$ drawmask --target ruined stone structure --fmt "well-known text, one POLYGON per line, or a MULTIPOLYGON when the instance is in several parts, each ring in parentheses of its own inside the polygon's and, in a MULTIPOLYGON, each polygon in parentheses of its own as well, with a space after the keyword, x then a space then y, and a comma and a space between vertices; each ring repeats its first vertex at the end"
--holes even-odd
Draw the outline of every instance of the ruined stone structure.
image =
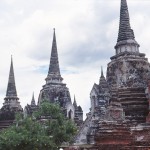
POLYGON ((147 90, 148 95, 147 95, 149 103, 149 111, 148 115, 146 119, 147 120, 145 121, 150 123, 150 79, 148 83, 148 89, 147 87, 148 92, 147 90))
POLYGON ((104 117, 106 113, 107 109, 106 109, 109 104, 110 98, 110 92, 107 81, 106 80, 103 74, 103 69, 101 69, 101 74, 99 82, 99 84, 94 84, 90 94, 91 102, 91 110, 87 115, 87 117, 83 124, 80 126, 80 130, 76 136, 75 139, 76 144, 79 145, 86 144, 88 143, 93 144, 94 142, 94 138, 95 130, 98 126, 98 121, 102 119, 104 119, 104 117), (90 140, 87 138, 88 136, 90 139, 90 140))
POLYGON ((150 65, 147 58, 145 58, 145 54, 140 53, 139 49, 140 45, 136 42, 135 38, 134 33, 130 26, 130 21, 128 9, 127 2, 126 0, 121 0, 120 17, 120 21, 118 37, 116 47, 115 45, 116 54, 110 58, 111 60, 107 67, 107 71, 106 80, 102 71, 99 84, 94 84, 90 94, 91 102, 91 111, 87 115, 86 119, 81 127, 79 132, 75 138, 75 142, 74 145, 80 145, 80 149, 86 148, 92 150, 108 150, 112 149, 117 150, 126 149, 132 149, 139 150, 137 149, 148 150, 150 147, 150 115, 149 110, 150 102, 148 101, 150 90, 150 82, 148 83, 150 76, 150 65), (93 147, 90 146, 93 145, 93 147))
POLYGON ((38 105, 40 105, 43 100, 47 100, 52 103, 58 103, 61 107, 66 117, 67 117, 74 120, 74 117, 77 122, 77 124, 82 123, 83 119, 83 112, 81 107, 76 105, 74 105, 72 104, 69 90, 66 86, 66 84, 62 82, 63 80, 60 73, 59 62, 58 58, 57 45, 56 41, 55 28, 53 37, 51 54, 49 67, 48 74, 45 80, 46 80, 46 84, 45 84, 40 92, 38 100, 38 105))
MULTIPOLYGON (((62 82, 63 80, 60 73, 58 56, 57 49, 56 37, 55 32, 55 28, 53 38, 51 55, 49 69, 48 74, 45 80, 46 80, 46 84, 45 84, 40 92, 38 100, 38 104, 36 105, 33 93, 31 104, 27 104, 27 106, 25 106, 24 112, 24 116, 30 115, 28 116, 32 115, 34 111, 37 111, 42 101, 46 100, 52 103, 56 103, 60 105, 63 112, 66 117, 75 121, 78 127, 82 124, 83 120, 83 111, 81 107, 77 105, 75 98, 74 100, 74 104, 72 104, 70 95, 69 90, 66 86, 66 84, 62 82)), ((3 106, 0 111, 0 129, 3 128, 7 127, 13 122, 15 118, 15 114, 18 112, 22 112, 23 110, 20 104, 19 99, 17 96, 15 81, 12 57, 11 59, 11 63, 9 77, 7 90, 5 99, 4 100, 3 106)))
POLYGON ((38 107, 39 108, 37 104, 36 106, 35 98, 34 97, 34 93, 33 93, 31 102, 30 106, 28 103, 25 107, 24 110, 24 115, 27 116, 27 115, 32 116, 33 112, 34 112, 38 111, 38 107))
POLYGON ((126 117, 126 119, 133 120, 140 122, 145 122, 148 111, 148 102, 145 95, 145 90, 147 86, 147 82, 150 76, 150 65, 147 59, 146 57, 145 59, 145 54, 139 52, 139 45, 135 40, 134 33, 130 26, 128 9, 126 0, 122 0, 121 2, 120 19, 120 23, 118 37, 117 43, 115 47, 116 51, 116 55, 112 57, 111 56, 111 61, 108 65, 107 70, 107 81, 111 90, 113 94, 113 89, 115 89, 117 93, 117 97, 113 100, 120 101, 124 109, 126 117))
POLYGON ((15 118, 15 113, 18 112, 22 112, 23 110, 20 104, 19 99, 17 95, 17 92, 15 83, 15 79, 13 65, 13 61, 11 56, 11 62, 9 76, 7 89, 6 93, 6 97, 4 98, 4 102, 2 108, 0 110, 0 129, 4 128, 8 126, 12 123, 15 118))
POLYGON ((80 105, 78 106, 74 95, 74 100, 73 104, 75 112, 74 110, 74 120, 76 123, 78 127, 83 123, 83 111, 81 106, 80 105))
POLYGON ((110 98, 110 90, 107 82, 103 74, 103 69, 101 69, 101 76, 99 82, 99 84, 94 83, 96 84, 94 84, 90 94, 91 102, 91 115, 95 115, 93 116, 97 117, 100 116, 98 117, 103 118, 106 110, 107 105, 108 106, 110 98))
MULTIPOLYGON (((39 96, 37 106, 33 95, 31 102, 32 103, 24 108, 25 115, 32 115, 33 111, 36 111, 43 101, 46 100, 52 103, 56 103, 60 105, 62 110, 66 117, 74 120, 79 128, 79 131, 74 138, 74 145, 71 149, 108 150, 146 150, 150 149, 150 65, 147 58, 146 59, 145 54, 141 53, 139 49, 140 45, 136 42, 133 30, 131 29, 128 8, 126 0, 121 0, 120 17, 120 22, 117 43, 115 46, 115 55, 110 58, 111 60, 107 66, 107 74, 105 79, 102 68, 101 70, 101 75, 98 84, 94 83, 90 94, 91 106, 90 110, 83 124, 83 111, 81 107, 77 105, 75 97, 74 98, 74 103, 72 104, 69 91, 61 76, 59 65, 55 29, 53 36, 52 47, 48 74, 46 78, 46 83, 41 90, 39 96)), ((0 111, 0 129, 4 128, 13 123, 15 112, 22 112, 22 109, 20 105, 16 90, 13 66, 13 62, 11 58, 11 64, 8 85, 5 99, 4 100, 3 106, 0 111)))

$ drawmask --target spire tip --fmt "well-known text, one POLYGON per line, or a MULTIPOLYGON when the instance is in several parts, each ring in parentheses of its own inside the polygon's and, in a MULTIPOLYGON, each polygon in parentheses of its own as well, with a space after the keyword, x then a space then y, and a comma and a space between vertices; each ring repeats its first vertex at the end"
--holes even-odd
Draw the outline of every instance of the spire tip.
POLYGON ((103 66, 101 66, 101 77, 104 76, 103 73, 103 66))

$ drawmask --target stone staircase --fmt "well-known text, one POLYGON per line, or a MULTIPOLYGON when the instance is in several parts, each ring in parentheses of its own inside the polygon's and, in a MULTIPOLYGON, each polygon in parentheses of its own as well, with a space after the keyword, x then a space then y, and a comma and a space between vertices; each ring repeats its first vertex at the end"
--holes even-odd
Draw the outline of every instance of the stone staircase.
POLYGON ((118 92, 117 88, 111 88, 111 98, 110 102, 114 102, 118 101, 117 96, 118 98, 117 92, 118 92))
POLYGON ((146 117, 148 114, 148 99, 146 98, 145 89, 143 88, 122 88, 118 90, 118 98, 117 98, 120 103, 121 103, 123 108, 125 112, 126 119, 132 121, 130 122, 135 122, 142 123, 146 122, 146 117))
POLYGON ((4 121, 0 121, 0 130, 7 128, 14 123, 14 120, 2 120, 4 121))

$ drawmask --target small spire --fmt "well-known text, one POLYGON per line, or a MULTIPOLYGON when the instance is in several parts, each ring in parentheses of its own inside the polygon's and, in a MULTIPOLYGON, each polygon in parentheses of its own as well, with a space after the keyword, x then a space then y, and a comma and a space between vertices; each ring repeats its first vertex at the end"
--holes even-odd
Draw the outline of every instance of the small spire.
POLYGON ((101 77, 104 77, 103 72, 103 67, 101 65, 101 77))
POLYGON ((52 46, 51 55, 49 69, 48 74, 51 74, 60 75, 59 63, 58 58, 57 45, 55 32, 55 28, 52 30, 54 30, 53 37, 52 46))
POLYGON ((34 91, 33 93, 31 103, 32 107, 34 105, 36 105, 34 95, 34 91))
POLYGON ((74 94, 74 100, 73 104, 75 108, 77 108, 77 104, 76 99, 74 94))
POLYGON ((12 97, 17 97, 17 94, 15 82, 14 72, 13 65, 13 59, 11 54, 11 62, 9 76, 7 89, 6 96, 9 97, 14 96, 12 97))
POLYGON ((134 40, 135 36, 134 38, 134 33, 130 26, 130 19, 128 10, 127 1, 125 0, 121 0, 120 16, 120 22, 119 29, 118 38, 117 42, 124 41, 122 40, 127 40, 131 39, 134 40))
POLYGON ((103 73, 103 67, 101 65, 101 75, 99 81, 99 85, 105 85, 107 83, 103 73))

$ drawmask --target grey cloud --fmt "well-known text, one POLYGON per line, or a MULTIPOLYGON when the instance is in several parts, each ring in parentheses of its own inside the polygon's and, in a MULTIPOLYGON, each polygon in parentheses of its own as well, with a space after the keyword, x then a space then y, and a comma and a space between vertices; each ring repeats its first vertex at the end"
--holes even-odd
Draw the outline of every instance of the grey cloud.
POLYGON ((87 42, 85 45, 78 45, 78 47, 74 46, 74 47, 71 51, 64 55, 66 56, 64 57, 68 58, 63 61, 69 65, 70 65, 78 67, 85 67, 89 65, 90 64, 94 63, 98 61, 99 62, 109 58, 111 56, 112 52, 108 50, 107 46, 105 49, 103 49, 93 48, 91 44, 90 46, 87 42))
POLYGON ((70 25, 72 26, 75 31, 79 33, 77 36, 75 32, 73 33, 77 37, 74 41, 71 46, 68 46, 69 51, 68 52, 63 54, 64 58, 65 57, 64 61, 65 63, 70 65, 84 67, 90 64, 102 61, 106 59, 109 59, 113 55, 115 51, 114 49, 115 41, 115 37, 117 40, 117 37, 118 27, 116 27, 117 30, 114 30, 114 34, 109 37, 108 38, 106 34, 108 31, 108 26, 111 26, 110 22, 112 22, 116 19, 117 15, 115 16, 112 13, 111 7, 112 8, 116 15, 117 10, 114 8, 109 4, 108 7, 108 12, 106 11, 104 6, 109 3, 99 2, 99 5, 95 2, 93 6, 91 7, 93 7, 89 13, 93 13, 94 17, 94 20, 90 21, 90 18, 88 22, 88 18, 84 19, 85 18, 80 17, 76 23, 70 25), (84 34, 87 40, 83 42, 78 40, 78 37, 82 36, 84 34), (110 39, 114 39, 112 40, 110 42, 110 39), (78 32, 82 31, 81 32, 81 33, 78 32))
POLYGON ((43 74, 47 75, 48 71, 48 65, 44 65, 36 67, 34 69, 35 74, 36 73, 43 74))
MULTIPOLYGON (((33 46, 29 48, 31 49, 27 51, 25 51, 25 55, 26 55, 31 58, 39 61, 46 61, 44 60, 48 61, 50 57, 51 49, 52 42, 50 41, 52 40, 49 35, 50 35, 50 32, 47 32, 50 30, 46 30, 47 29, 43 30, 39 30, 41 31, 35 35, 37 36, 33 36, 37 39, 34 40, 36 41, 35 44, 31 45, 33 46)), ((52 36, 52 33, 51 34, 52 36)))
MULTIPOLYGON (((111 37, 106 37, 107 28, 108 24, 109 23, 115 19, 111 16, 114 16, 110 12, 106 13, 103 8, 105 4, 101 3, 98 4, 100 5, 96 5, 96 1, 91 7, 90 5, 90 12, 87 12, 90 14, 95 16, 94 19, 88 18, 88 14, 87 16, 82 15, 79 17, 78 15, 74 17, 70 21, 68 26, 71 30, 75 30, 71 33, 77 38, 74 38, 66 39, 65 35, 64 34, 64 39, 60 39, 57 43, 58 43, 58 47, 62 50, 59 51, 59 56, 61 60, 61 62, 65 65, 85 67, 87 64, 92 63, 109 58, 114 51, 112 43, 108 42, 109 38, 113 38, 111 37), (59 43, 64 42, 64 41, 68 43, 68 46, 64 48, 59 46, 59 43), (78 39, 78 37, 82 36, 83 34, 86 38, 86 41, 83 42, 82 40, 78 39), (110 16, 108 17, 105 16, 110 16)), ((34 47, 28 47, 28 51, 25 51, 25 55, 33 59, 49 63, 49 60, 51 48, 51 40, 50 35, 52 38, 52 32, 48 32, 48 29, 42 29, 35 36, 34 34, 35 39, 35 43, 36 44, 30 45, 34 47)), ((111 8, 110 5, 109 8, 111 8)), ((60 33, 55 33, 58 34, 60 33)))

